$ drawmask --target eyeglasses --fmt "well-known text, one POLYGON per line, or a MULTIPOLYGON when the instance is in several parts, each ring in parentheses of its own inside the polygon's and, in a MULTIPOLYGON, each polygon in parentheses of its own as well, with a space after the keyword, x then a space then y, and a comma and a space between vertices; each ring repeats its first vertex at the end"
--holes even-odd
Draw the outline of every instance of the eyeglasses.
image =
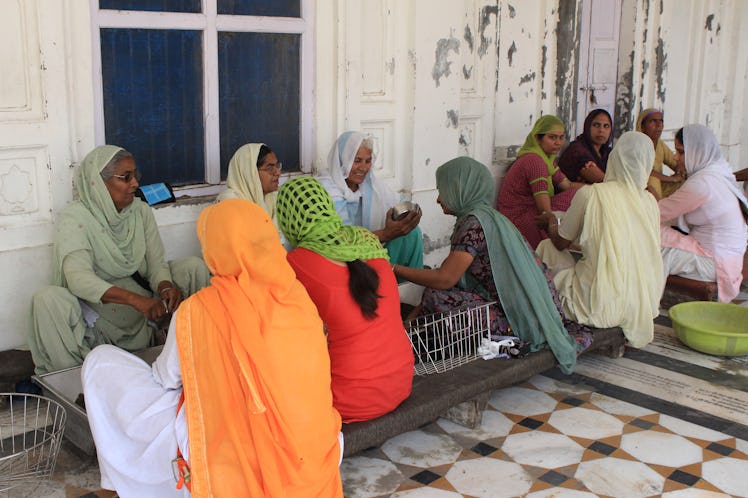
POLYGON ((133 171, 128 171, 123 175, 119 175, 113 174, 112 177, 117 178, 122 181, 126 183, 130 183, 134 177, 138 183, 142 176, 141 172, 137 170, 133 171))
POLYGON ((278 162, 274 164, 268 164, 258 168, 259 171, 281 171, 282 169, 282 162, 278 162))

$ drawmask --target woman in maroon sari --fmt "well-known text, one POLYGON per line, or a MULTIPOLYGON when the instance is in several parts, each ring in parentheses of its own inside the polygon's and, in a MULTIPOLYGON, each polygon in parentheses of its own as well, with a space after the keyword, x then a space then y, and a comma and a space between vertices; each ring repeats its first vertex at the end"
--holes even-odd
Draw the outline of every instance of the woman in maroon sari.
POLYGON ((610 114, 605 109, 595 109, 589 113, 585 120, 583 133, 577 136, 561 154, 558 159, 558 166, 571 182, 594 183, 602 182, 605 174, 609 154, 612 147, 612 120, 610 114))

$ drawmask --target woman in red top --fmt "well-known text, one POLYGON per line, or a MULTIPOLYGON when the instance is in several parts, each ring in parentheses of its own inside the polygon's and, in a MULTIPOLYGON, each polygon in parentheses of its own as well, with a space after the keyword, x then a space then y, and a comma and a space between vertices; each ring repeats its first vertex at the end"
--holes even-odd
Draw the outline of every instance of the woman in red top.
POLYGON ((297 247, 286 256, 299 280, 306 288, 326 327, 331 365, 333 403, 346 423, 371 419, 392 411, 410 394, 414 369, 414 358, 411 346, 401 320, 398 287, 384 249, 375 235, 363 227, 344 226, 333 205, 332 199, 322 185, 315 178, 295 178, 283 184, 279 191, 276 207, 279 226, 289 242, 297 247))
POLYGON ((509 168, 500 188, 497 205, 498 210, 512 222, 527 240, 533 249, 548 235, 536 226, 535 217, 545 212, 567 210, 577 189, 585 184, 570 182, 554 161, 565 140, 563 122, 553 115, 545 115, 538 119, 519 152, 517 158, 509 168))

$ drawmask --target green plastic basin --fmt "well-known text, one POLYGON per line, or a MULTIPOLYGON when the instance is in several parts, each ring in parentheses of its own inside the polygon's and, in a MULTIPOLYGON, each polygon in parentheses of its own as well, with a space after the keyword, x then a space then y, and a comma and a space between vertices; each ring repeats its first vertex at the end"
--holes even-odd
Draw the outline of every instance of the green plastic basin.
POLYGON ((748 307, 728 303, 710 302, 694 302, 683 302, 670 308, 669 313, 675 331, 680 341, 692 349, 709 354, 721 356, 737 356, 748 355, 748 307))

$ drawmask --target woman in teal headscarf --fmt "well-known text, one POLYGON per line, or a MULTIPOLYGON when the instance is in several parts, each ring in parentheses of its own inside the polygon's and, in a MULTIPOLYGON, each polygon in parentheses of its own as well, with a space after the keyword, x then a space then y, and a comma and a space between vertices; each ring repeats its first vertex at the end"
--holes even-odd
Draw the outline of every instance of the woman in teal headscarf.
MULTIPOLYGON (((551 348, 564 372, 571 372, 575 366, 577 349, 576 340, 566 331, 583 332, 584 328, 572 322, 564 321, 563 312, 553 283, 543 266, 521 235, 509 220, 491 207, 495 192, 493 179, 486 166, 468 157, 458 157, 437 168, 436 181, 439 194, 437 200, 445 213, 456 216, 457 220, 451 239, 451 251, 438 269, 414 269, 394 264, 394 270, 397 276, 426 287, 422 301, 423 313, 441 312, 463 306, 474 306, 496 301, 491 313, 492 335, 513 335, 531 343, 531 349, 536 350, 547 344, 551 348)), ((581 333, 579 342, 586 343, 589 339, 589 334, 581 333)))
POLYGON ((117 146, 104 145, 95 148, 81 162, 76 179, 76 187, 79 198, 60 213, 56 229, 53 268, 53 285, 43 288, 34 295, 32 303, 33 329, 28 341, 38 375, 80 364, 93 347, 100 344, 112 344, 131 351, 154 345, 154 322, 169 317, 184 298, 209 284, 210 274, 203 261, 198 257, 185 258, 167 263, 164 258, 164 249, 151 208, 135 196, 140 176, 131 153, 117 146))
POLYGON ((537 120, 518 153, 517 158, 509 168, 502 183, 497 202, 497 209, 514 224, 528 241, 533 249, 548 235, 536 226, 535 216, 544 212, 561 211, 567 210, 576 191, 583 183, 571 183, 555 163, 555 159, 565 141, 565 132, 563 122, 555 116, 545 115, 537 120))

